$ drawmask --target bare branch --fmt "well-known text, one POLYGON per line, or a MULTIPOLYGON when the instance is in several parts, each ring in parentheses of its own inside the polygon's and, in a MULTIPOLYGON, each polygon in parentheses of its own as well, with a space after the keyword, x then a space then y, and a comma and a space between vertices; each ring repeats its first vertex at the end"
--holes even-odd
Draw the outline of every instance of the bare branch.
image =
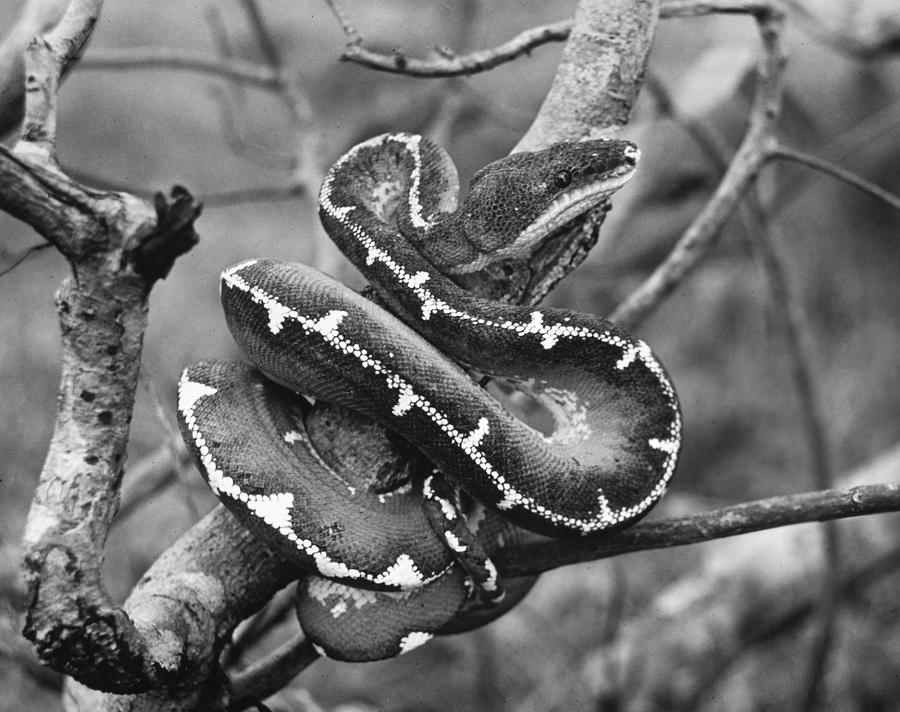
POLYGON ((34 37, 48 31, 56 25, 69 4, 69 0, 30 0, 22 8, 16 20, 8 25, 6 34, 0 43, 0 137, 6 136, 21 120, 24 110, 25 75, 24 62, 25 49, 34 37))
POLYGON ((722 227, 758 174, 775 142, 774 127, 781 107, 785 58, 782 46, 783 16, 774 11, 758 18, 763 45, 763 56, 757 69, 758 80, 748 127, 740 147, 713 195, 685 232, 664 263, 657 268, 644 283, 612 312, 610 319, 624 328, 631 329, 644 319, 705 259, 716 240, 722 227))
POLYGON ((320 657, 311 644, 302 633, 299 633, 259 661, 232 676, 231 682, 234 702, 230 705, 232 709, 241 709, 242 701, 249 699, 263 699, 281 689, 309 665, 320 657))
POLYGON ((10 273, 20 265, 26 261, 29 257, 52 246, 50 243, 40 243, 30 247, 25 250, 18 256, 6 267, 0 270, 0 279, 10 273))
MULTIPOLYGON (((759 214, 760 229, 752 231, 753 244, 768 280, 773 306, 782 322, 791 368, 791 375, 798 398, 800 418, 805 434, 814 484, 821 489, 833 487, 835 480, 834 466, 829 447, 824 409, 813 373, 815 367, 817 350, 812 341, 809 324, 800 301, 791 288, 782 260, 772 239, 764 215, 759 214)), ((820 624, 815 641, 807 686, 806 710, 812 710, 815 704, 818 689, 830 648, 838 605, 841 562, 839 535, 836 522, 828 520, 822 524, 825 556, 827 561, 825 581, 819 603, 820 624)))
POLYGON ((95 49, 81 61, 80 68, 92 70, 178 70, 204 74, 267 89, 271 89, 277 85, 278 77, 270 67, 238 59, 213 56, 192 50, 160 47, 137 47, 126 49, 95 49))
POLYGON ((362 39, 354 26, 350 23, 342 9, 339 6, 337 0, 324 0, 340 24, 350 43, 358 43, 362 39))
POLYGON ((58 88, 64 71, 75 60, 90 36, 102 6, 102 0, 72 0, 58 24, 51 31, 32 40, 26 48, 25 61, 25 112, 20 141, 14 150, 21 155, 26 155, 35 163, 52 168, 56 168, 56 133, 58 88))
POLYGON ((767 158, 771 160, 778 159, 789 160, 814 169, 844 182, 862 191, 883 202, 895 210, 900 210, 900 197, 886 190, 853 172, 811 154, 781 145, 773 146, 768 152, 767 158))
POLYGON ((598 137, 614 132, 626 123, 642 83, 650 48, 659 15, 659 0, 611 0, 607 2, 581 2, 576 11, 571 35, 566 45, 553 83, 534 121, 513 151, 529 151, 561 141, 598 137), (597 102, 597 96, 603 96, 603 101, 597 102))
MULTIPOLYGON (((568 40, 574 21, 564 20, 527 29, 498 46, 461 55, 441 53, 430 59, 411 58, 396 49, 390 56, 362 46, 363 39, 356 29, 350 24, 345 15, 332 1, 326 0, 348 38, 347 46, 341 57, 341 61, 348 61, 376 70, 419 78, 433 78, 469 75, 487 71, 518 58, 547 43, 568 40)), ((697 16, 716 13, 733 13, 758 14, 769 9, 771 2, 742 2, 738 1, 704 2, 693 0, 663 0, 660 6, 660 17, 667 18, 697 16)))
POLYGON ((450 77, 473 74, 489 70, 527 54, 536 47, 551 42, 562 41, 568 38, 572 21, 560 21, 526 30, 510 40, 494 48, 476 51, 465 55, 451 56, 440 55, 428 60, 408 57, 398 50, 388 55, 363 47, 359 35, 352 38, 341 56, 341 60, 355 63, 372 69, 420 78, 450 77))
POLYGON ((24 537, 27 610, 25 633, 45 663, 97 685, 118 690, 148 689, 178 670, 179 658, 173 638, 137 628, 126 614, 112 603, 101 578, 102 549, 116 510, 135 392, 150 286, 167 272, 175 258, 197 242, 192 224, 200 209, 183 189, 174 189, 171 203, 160 195, 152 206, 129 195, 102 193, 85 189, 60 172, 55 161, 57 90, 60 76, 88 40, 101 6, 99 0, 73 0, 54 30, 29 44, 24 132, 15 154, 0 146, 0 208, 31 225, 68 258, 77 277, 64 283, 57 298, 62 331, 62 371, 57 422, 28 518, 24 537))
POLYGON ((503 575, 512 577, 533 575, 559 567, 644 550, 681 546, 801 523, 862 516, 900 510, 900 483, 866 485, 763 499, 686 516, 639 524, 617 533, 610 534, 595 542, 540 542, 502 550, 492 557, 503 575))

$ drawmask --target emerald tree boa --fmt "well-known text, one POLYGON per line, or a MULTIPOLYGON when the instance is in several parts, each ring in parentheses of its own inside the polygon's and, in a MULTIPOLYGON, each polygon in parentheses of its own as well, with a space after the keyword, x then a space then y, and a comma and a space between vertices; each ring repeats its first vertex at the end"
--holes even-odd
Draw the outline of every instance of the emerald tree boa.
MULTIPOLYGON (((367 299, 307 266, 255 258, 226 269, 221 278, 221 299, 232 335, 253 364, 206 362, 186 368, 179 385, 178 411, 182 433, 212 491, 267 545, 277 547, 307 575, 301 579, 297 606, 303 628, 322 653, 345 660, 376 660, 409 650, 439 632, 467 626, 453 621, 462 607, 491 606, 503 597, 503 587, 490 560, 491 551, 515 541, 522 529, 551 537, 588 538, 631 525, 649 511, 664 493, 676 467, 681 438, 681 416, 673 385, 649 347, 600 317, 559 309, 537 309, 483 299, 457 286, 452 277, 480 270, 500 259, 526 254, 555 230, 608 198, 632 176, 640 153, 632 143, 612 139, 560 144, 540 152, 516 154, 489 165, 475 175, 464 201, 457 205, 457 172, 449 156, 425 137, 388 133, 355 146, 328 172, 319 197, 320 218, 331 237, 374 287, 378 300, 367 299), (398 434, 396 449, 410 454, 401 478, 341 466, 310 439, 310 429, 322 426, 323 401, 350 409, 381 429, 398 434), (487 378, 502 382, 546 416, 543 431, 519 420, 482 385, 487 378)), ((324 439, 342 437, 336 427, 324 439)))

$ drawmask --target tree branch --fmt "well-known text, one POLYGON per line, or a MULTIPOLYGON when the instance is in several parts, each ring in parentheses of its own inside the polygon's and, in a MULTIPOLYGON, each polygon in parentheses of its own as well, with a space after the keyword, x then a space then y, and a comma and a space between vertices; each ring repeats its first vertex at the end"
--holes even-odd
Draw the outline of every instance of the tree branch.
POLYGON ((453 56, 441 55, 428 60, 408 57, 398 50, 388 55, 363 47, 360 37, 351 37, 340 59, 380 71, 395 73, 417 78, 433 78, 469 75, 486 71, 530 53, 535 48, 550 42, 562 41, 568 38, 572 25, 572 21, 561 21, 528 29, 510 40, 496 47, 453 56))
MULTIPOLYGON (((443 52, 432 58, 426 59, 408 57, 399 49, 389 55, 364 47, 362 37, 333 2, 326 1, 348 38, 346 47, 340 58, 374 70, 400 74, 416 78, 442 78, 474 74, 490 70, 528 54, 533 50, 545 44, 568 40, 574 23, 568 19, 527 29, 509 40, 493 48, 484 49, 461 55, 443 52)), ((771 2, 743 2, 739 1, 703 2, 695 0, 661 0, 658 14, 662 18, 687 17, 718 13, 736 13, 755 14, 769 9, 771 2)))
POLYGON ((799 150, 781 145, 771 147, 767 154, 767 160, 788 160, 809 167, 840 180, 881 201, 896 210, 900 210, 900 197, 886 190, 857 174, 819 157, 799 150))
POLYGON ((801 523, 855 517, 900 510, 900 483, 858 485, 844 489, 834 489, 758 500, 686 516, 638 524, 628 529, 604 537, 594 542, 569 542, 551 541, 528 544, 501 550, 492 556, 502 575, 514 577, 534 575, 563 566, 645 550, 681 546, 801 523))
POLYGON ((59 171, 55 157, 58 79, 88 40, 101 6, 100 0, 73 0, 54 30, 29 44, 24 134, 14 153, 0 146, 0 208, 30 224, 70 260, 75 277, 64 282, 57 299, 62 331, 62 370, 58 415, 48 454, 28 516, 24 538, 27 603, 25 632, 46 664, 112 690, 148 689, 178 671, 180 652, 173 638, 139 627, 109 598, 100 573, 103 545, 119 502, 119 488, 133 406, 150 286, 167 272, 174 259, 197 242, 192 224, 200 209, 182 188, 170 203, 159 195, 154 206, 126 194, 101 193, 85 189, 59 171))
POLYGON ((24 55, 26 47, 34 37, 48 31, 58 23, 70 0, 31 0, 24 5, 15 21, 9 25, 8 31, 0 43, 0 138, 11 132, 21 121, 24 111, 25 77, 24 55))
POLYGON ((621 304, 610 315, 609 319, 626 329, 632 329, 649 315, 706 257, 719 236, 721 229, 765 163, 769 152, 775 144, 774 129, 780 110, 783 92, 785 57, 782 46, 783 16, 778 10, 763 11, 757 16, 763 47, 763 54, 757 70, 758 79, 748 127, 740 146, 713 195, 688 228, 665 261, 621 304))
POLYGON ((178 70, 204 74, 267 89, 271 89, 277 85, 278 77, 271 67, 238 59, 215 56, 188 49, 157 47, 136 47, 125 49, 94 49, 82 62, 79 68, 90 70, 178 70))

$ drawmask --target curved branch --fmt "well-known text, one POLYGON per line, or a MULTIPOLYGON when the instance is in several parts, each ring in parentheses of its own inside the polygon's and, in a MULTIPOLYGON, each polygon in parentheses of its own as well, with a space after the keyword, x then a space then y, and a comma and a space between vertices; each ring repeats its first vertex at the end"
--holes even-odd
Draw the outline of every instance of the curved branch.
POLYGON ((372 69, 419 78, 451 77, 474 74, 489 70, 527 54, 537 47, 550 42, 562 41, 568 38, 572 25, 572 21, 561 21, 528 29, 499 46, 456 56, 440 56, 433 59, 421 59, 408 57, 397 49, 391 56, 364 47, 358 36, 351 39, 341 56, 342 61, 352 62, 372 69))
MULTIPOLYGON (((460 55, 445 52, 431 59, 409 57, 399 50, 386 54, 363 46, 363 39, 333 2, 327 2, 340 23, 348 39, 347 46, 339 59, 358 64, 374 70, 400 74, 416 78, 436 78, 469 75, 484 72, 528 54, 533 50, 545 44, 568 40, 574 21, 564 20, 527 29, 498 46, 460 55)), ((755 14, 769 9, 771 2, 757 1, 722 0, 718 2, 703 2, 699 0, 662 0, 659 14, 661 18, 687 17, 716 13, 736 13, 755 14)))
POLYGON ((768 152, 767 159, 772 160, 789 160, 821 172, 842 181, 867 194, 881 201, 895 210, 900 210, 900 197, 855 173, 824 159, 802 151, 781 145, 776 145, 768 152))
POLYGON ((232 687, 234 699, 232 707, 242 709, 239 705, 243 699, 263 699, 283 688, 287 683, 320 656, 303 634, 299 633, 271 652, 261 660, 251 665, 232 677, 232 687))
POLYGON ((57 302, 62 331, 62 371, 57 419, 46 460, 27 519, 24 544, 27 603, 25 632, 45 664, 112 690, 148 689, 178 671, 181 659, 178 638, 138 627, 111 599, 102 581, 103 545, 116 512, 147 315, 147 298, 153 282, 165 275, 175 258, 196 244, 193 222, 200 210, 185 190, 175 188, 171 204, 160 194, 153 205, 129 195, 89 191, 60 172, 55 161, 57 89, 61 74, 87 42, 100 9, 101 0, 73 0, 54 30, 29 44, 25 123, 15 154, 0 146, 0 208, 30 224, 69 259, 76 277, 63 283, 57 302))

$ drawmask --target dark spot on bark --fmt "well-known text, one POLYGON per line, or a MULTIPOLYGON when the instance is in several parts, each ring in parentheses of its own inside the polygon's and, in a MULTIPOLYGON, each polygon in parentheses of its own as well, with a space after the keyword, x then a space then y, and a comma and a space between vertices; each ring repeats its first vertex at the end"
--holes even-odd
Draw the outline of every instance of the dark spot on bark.
POLYGON ((64 300, 60 300, 59 305, 59 310, 64 314, 70 313, 71 309, 70 305, 69 305, 68 301, 64 300))
POLYGON ((104 410, 97 413, 97 418, 102 424, 107 425, 112 422, 112 412, 108 410, 104 410))
POLYGON ((90 465, 96 465, 99 461, 99 457, 93 454, 89 454, 84 456, 84 462, 90 465))
POLYGON ((118 345, 111 345, 106 348, 106 353, 111 356, 115 356, 119 353, 120 349, 118 345))
POLYGON ((116 372, 121 369, 119 365, 115 363, 111 363, 106 366, 106 370, 109 372, 116 372))
POLYGON ((394 59, 394 63, 397 68, 401 69, 405 69, 408 63, 406 56, 399 51, 395 51, 394 59))
POLYGON ((96 398, 96 394, 91 391, 85 389, 81 392, 80 396, 82 400, 89 403, 93 402, 96 398))
POLYGON ((114 456, 114 461, 117 466, 122 461, 122 457, 123 457, 122 453, 116 453, 114 456))
POLYGON ((90 310, 82 311, 80 316, 86 321, 92 321, 96 319, 96 313, 90 310))

